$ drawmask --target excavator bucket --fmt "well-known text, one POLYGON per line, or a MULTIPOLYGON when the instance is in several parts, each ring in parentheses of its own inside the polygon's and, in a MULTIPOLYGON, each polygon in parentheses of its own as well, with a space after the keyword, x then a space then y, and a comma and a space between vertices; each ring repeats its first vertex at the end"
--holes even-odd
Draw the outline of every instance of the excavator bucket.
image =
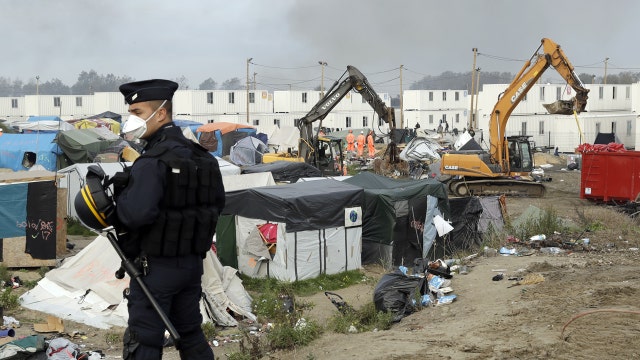
POLYGON ((387 147, 384 152, 383 157, 386 158, 388 157, 389 161, 389 163, 394 164, 400 162, 399 151, 398 147, 397 146, 394 142, 391 142, 387 147))
POLYGON ((547 104, 543 104, 546 110, 551 114, 572 115, 574 111, 574 100, 559 100, 552 103, 547 104))

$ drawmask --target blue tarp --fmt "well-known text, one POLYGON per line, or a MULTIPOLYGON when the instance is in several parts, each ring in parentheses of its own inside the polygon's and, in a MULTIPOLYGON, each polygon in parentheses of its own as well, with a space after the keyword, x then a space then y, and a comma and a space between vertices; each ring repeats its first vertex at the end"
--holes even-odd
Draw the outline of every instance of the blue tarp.
POLYGON ((197 134, 196 136, 198 136, 197 129, 201 126, 204 125, 200 122, 190 120, 174 119, 173 120, 174 124, 182 128, 189 127, 194 134, 197 134))
POLYGON ((48 121, 62 121, 62 119, 60 117, 56 116, 30 116, 27 121, 29 122, 48 121))
POLYGON ((27 216, 27 195, 28 183, 13 184, 0 185, 0 238, 7 238, 25 236, 25 231, 26 225, 25 220, 27 216))
POLYGON ((32 134, 5 134, 0 137, 0 168, 9 168, 15 171, 28 170, 22 163, 26 152, 32 152, 36 154, 36 164, 43 166, 46 170, 53 171, 57 171, 57 155, 60 151, 59 147, 53 141, 57 133, 34 133, 32 134))

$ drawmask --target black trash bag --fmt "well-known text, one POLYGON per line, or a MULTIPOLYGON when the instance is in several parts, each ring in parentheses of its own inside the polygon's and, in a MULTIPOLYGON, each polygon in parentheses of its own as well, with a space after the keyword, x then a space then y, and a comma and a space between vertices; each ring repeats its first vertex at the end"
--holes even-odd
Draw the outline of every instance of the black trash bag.
POLYGON ((414 296, 418 290, 421 293, 426 290, 424 277, 410 277, 398 270, 392 273, 386 274, 379 281, 374 290, 374 303, 377 311, 390 312, 394 314, 393 322, 398 322, 404 317, 416 311, 416 309, 413 303, 414 296))

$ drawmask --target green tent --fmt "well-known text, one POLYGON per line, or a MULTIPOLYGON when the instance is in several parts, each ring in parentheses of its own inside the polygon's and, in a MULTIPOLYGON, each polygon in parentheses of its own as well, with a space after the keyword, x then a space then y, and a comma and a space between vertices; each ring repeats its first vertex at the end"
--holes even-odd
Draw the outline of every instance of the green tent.
POLYGON ((383 262, 383 264, 397 266, 402 265, 411 267, 416 258, 423 258, 429 247, 430 253, 440 257, 444 255, 443 241, 437 237, 432 220, 433 214, 428 215, 429 211, 437 210, 447 221, 451 217, 447 192, 444 184, 432 179, 392 179, 369 172, 363 172, 343 181, 363 188, 365 192, 365 205, 363 212, 362 264, 383 262), (430 233, 431 240, 427 242, 430 233), (435 242, 436 246, 430 247, 435 242))
POLYGON ((116 135, 112 133, 108 134, 106 132, 98 131, 95 129, 77 129, 59 132, 54 140, 62 150, 71 163, 87 163, 92 162, 96 156, 101 153, 108 152, 107 150, 112 149, 116 152, 115 146, 124 141, 116 135))

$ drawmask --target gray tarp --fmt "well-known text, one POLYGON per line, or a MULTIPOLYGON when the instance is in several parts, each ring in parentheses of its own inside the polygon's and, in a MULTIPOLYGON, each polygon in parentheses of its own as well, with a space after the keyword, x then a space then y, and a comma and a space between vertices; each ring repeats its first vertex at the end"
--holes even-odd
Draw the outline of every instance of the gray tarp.
POLYGON ((275 182, 297 182, 300 178, 313 177, 318 177, 322 176, 321 171, 310 165, 302 162, 280 161, 275 161, 275 162, 244 167, 242 170, 242 174, 246 174, 264 172, 271 172, 275 182))
POLYGON ((226 196, 226 204, 222 214, 235 215, 274 222, 285 223, 287 232, 291 232, 344 226, 345 221, 344 208, 362 206, 364 202, 364 193, 362 188, 348 183, 328 179, 323 180, 265 187, 228 192, 226 196))

